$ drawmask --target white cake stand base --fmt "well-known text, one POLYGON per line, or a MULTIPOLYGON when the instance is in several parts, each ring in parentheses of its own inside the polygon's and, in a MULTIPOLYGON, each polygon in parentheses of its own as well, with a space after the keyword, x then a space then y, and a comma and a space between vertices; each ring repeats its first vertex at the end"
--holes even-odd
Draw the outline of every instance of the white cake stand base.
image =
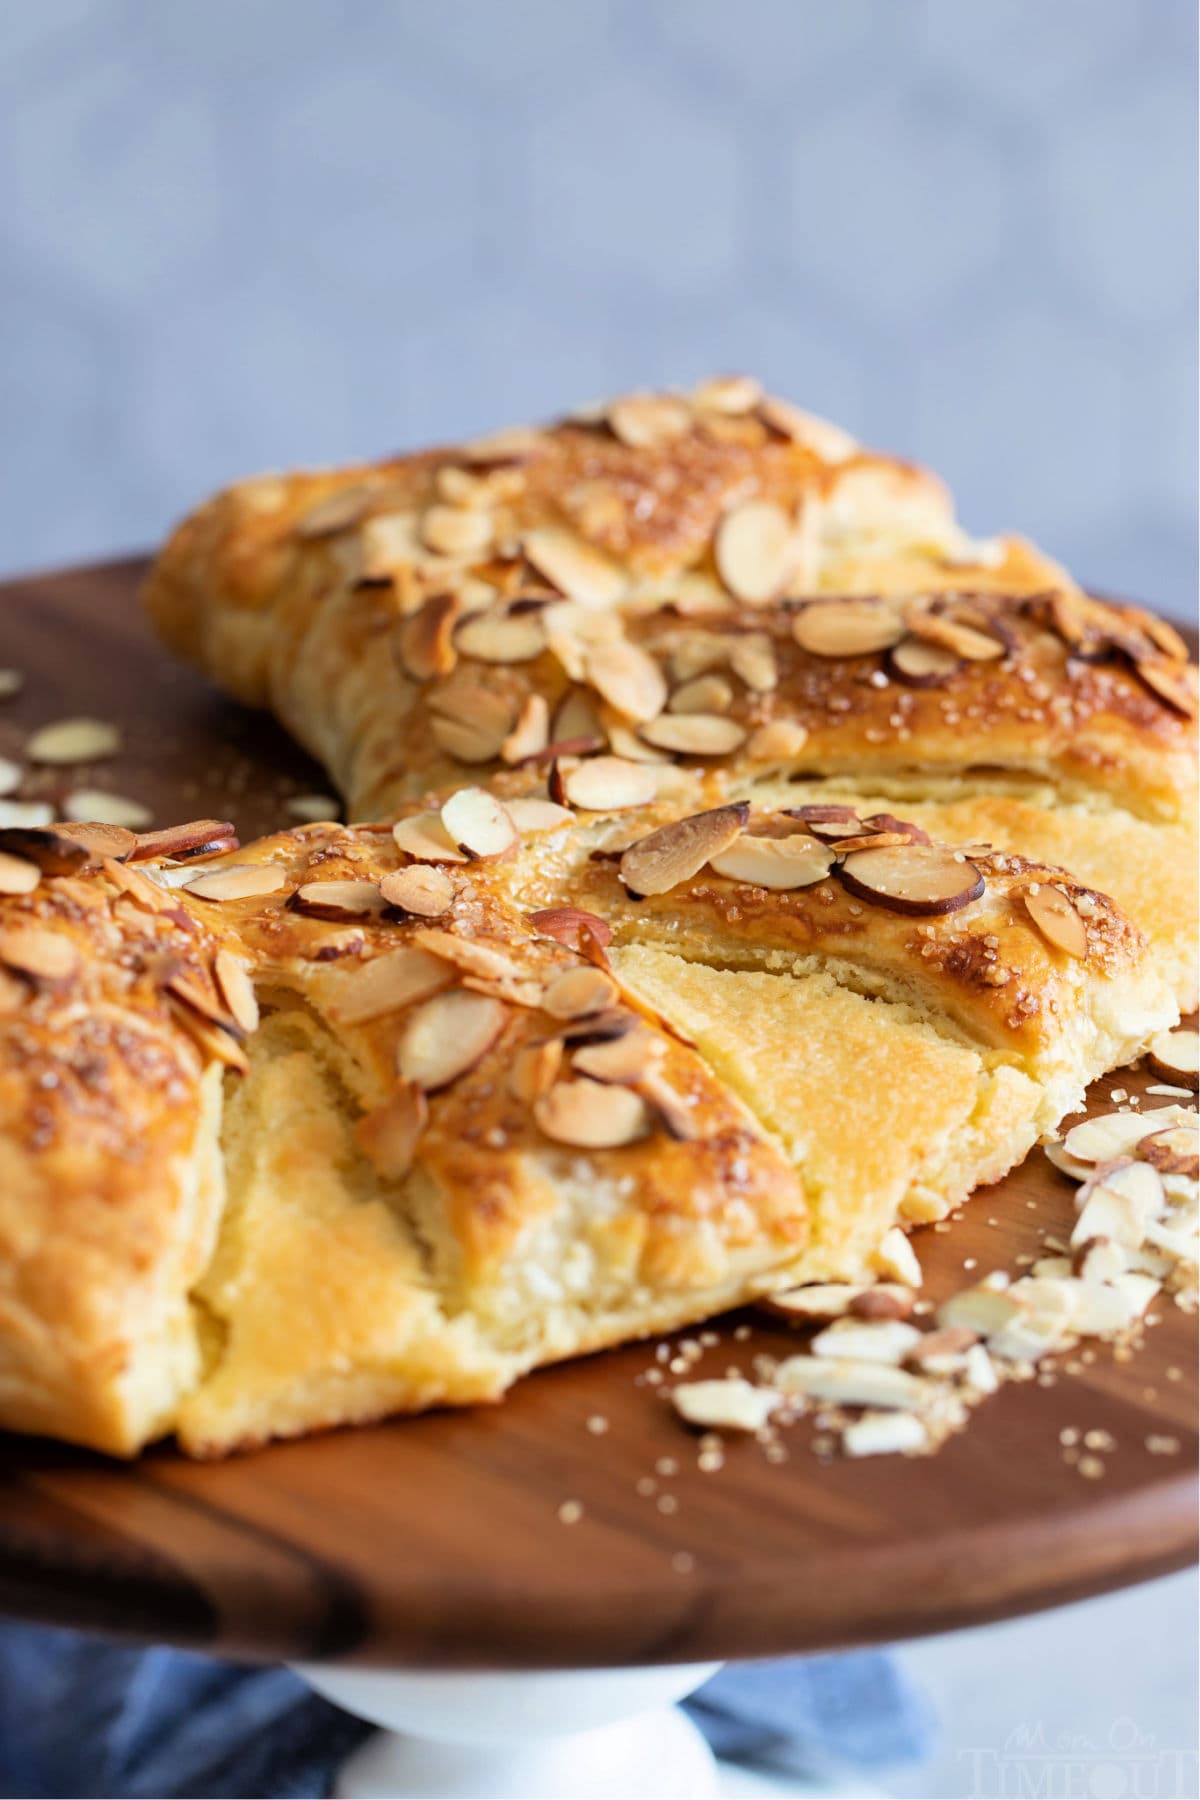
POLYGON ((717 1793, 717 1768, 704 1738, 673 1704, 707 1681, 720 1664, 566 1672, 434 1675, 303 1665, 296 1670, 312 1687, 348 1711, 383 1728, 343 1764, 334 1792, 350 1800, 558 1800, 707 1800, 717 1793))

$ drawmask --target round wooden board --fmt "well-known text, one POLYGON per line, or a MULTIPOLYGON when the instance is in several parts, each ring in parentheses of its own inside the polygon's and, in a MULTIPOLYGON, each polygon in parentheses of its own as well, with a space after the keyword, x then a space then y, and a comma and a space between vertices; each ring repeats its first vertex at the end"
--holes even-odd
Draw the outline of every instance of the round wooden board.
MULTIPOLYGON (((1085 1353, 1077 1374, 1006 1387, 934 1458, 818 1462, 805 1424, 786 1432, 787 1461, 771 1463, 755 1441, 732 1443, 719 1473, 697 1468, 697 1446, 644 1375, 658 1367, 652 1345, 601 1355, 529 1377, 501 1406, 345 1431, 204 1467, 163 1448, 128 1467, 45 1441, 0 1437, 0 1602, 13 1613, 242 1654, 444 1667, 584 1666, 736 1657, 825 1648, 944 1629, 1068 1600, 1179 1567, 1195 1555, 1195 1320, 1159 1301, 1142 1351, 1120 1363, 1107 1348, 1085 1353), (1105 1432, 1101 1477, 1087 1480, 1063 1455, 1060 1432, 1105 1432), (575 1524, 558 1517, 568 1499, 584 1508, 575 1524)), ((118 719, 127 742, 102 783, 152 803, 161 819, 230 813, 245 836, 277 825, 287 793, 324 789, 326 781, 274 726, 225 702, 153 644, 132 600, 142 565, 129 562, 20 582, 0 591, 5 629, 1 660, 27 672, 25 693, 0 708, 0 754, 15 753, 32 725, 80 711, 118 719)), ((916 1241, 931 1299, 1039 1248, 1043 1232, 1069 1228, 1072 1187, 1036 1151, 1022 1169, 977 1197, 949 1230, 920 1232, 916 1241)), ((716 1373, 795 1346, 794 1333, 749 1316, 722 1320, 700 1371, 716 1373)), ((1114 1085, 1140 1091, 1150 1078, 1138 1072, 1098 1083, 1092 1103, 1104 1106, 1114 1085)))

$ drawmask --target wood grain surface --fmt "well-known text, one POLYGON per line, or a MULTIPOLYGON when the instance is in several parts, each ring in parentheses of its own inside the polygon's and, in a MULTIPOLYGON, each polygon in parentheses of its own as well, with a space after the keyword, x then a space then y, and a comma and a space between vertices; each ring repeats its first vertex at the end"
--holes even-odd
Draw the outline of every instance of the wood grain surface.
MULTIPOLYGON (((444 1667, 577 1666, 750 1656, 841 1646, 964 1625, 1073 1599, 1179 1567, 1195 1555, 1196 1322, 1160 1300, 1141 1352, 1124 1362, 1102 1347, 1086 1353, 1079 1374, 1006 1387, 934 1458, 818 1461, 807 1424, 785 1433, 786 1461, 770 1462, 757 1442, 731 1442, 721 1471, 701 1472, 695 1442, 644 1375, 656 1366, 653 1346, 634 1346, 531 1376, 500 1406, 340 1432, 208 1466, 187 1463, 166 1446, 128 1467, 45 1441, 0 1437, 0 1604, 13 1613, 242 1654, 444 1667), (1098 1479, 1063 1459, 1063 1429, 1109 1433, 1098 1479), (1177 1439, 1175 1454, 1152 1454, 1148 1439, 1177 1439), (567 1500, 583 1506, 577 1523, 558 1518, 567 1500)), ((0 587, 0 662, 26 671, 25 692, 0 708, 0 754, 16 753, 31 726, 80 711, 118 720, 126 734, 122 756, 87 779, 152 803, 160 819, 228 813, 246 836, 277 825, 287 793, 326 789, 324 777, 268 722, 231 705, 154 645, 134 605, 141 564, 127 561, 0 587)), ((977 1196, 951 1229, 917 1234, 931 1299, 1039 1248, 1042 1232, 1069 1225, 1073 1187, 1035 1151, 1024 1168, 977 1196)), ((796 1345, 793 1331, 747 1315, 724 1320, 699 1372, 718 1374, 796 1345)), ((1092 1104, 1104 1108, 1113 1085, 1142 1089, 1141 1072, 1097 1083, 1092 1104)))

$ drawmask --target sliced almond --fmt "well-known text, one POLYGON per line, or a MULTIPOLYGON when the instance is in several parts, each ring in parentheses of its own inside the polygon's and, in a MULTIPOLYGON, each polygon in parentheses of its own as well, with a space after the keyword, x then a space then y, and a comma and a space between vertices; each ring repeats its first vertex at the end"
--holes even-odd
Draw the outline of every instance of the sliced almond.
POLYGON ((379 891, 384 902, 411 915, 429 918, 442 916, 452 905, 456 892, 454 884, 441 868, 428 865, 412 864, 386 875, 379 884, 379 891))
POLYGON ((239 843, 232 822, 213 819, 202 819, 175 826, 138 834, 136 845, 130 855, 130 860, 138 861, 150 858, 176 858, 236 849, 239 843))
POLYGON ((809 1347, 812 1355, 830 1357, 847 1357, 856 1361, 869 1361, 898 1366, 907 1360, 921 1340, 922 1334, 918 1328, 899 1320, 866 1320, 848 1316, 834 1321, 812 1339, 809 1347))
POLYGON ((964 1327, 983 1337, 990 1337, 1001 1332, 1022 1315, 1023 1305, 1008 1289, 994 1286, 985 1281, 953 1295, 939 1306, 936 1315, 937 1325, 942 1328, 964 1327))
POLYGON ((456 506, 436 504, 429 507, 422 516, 419 529, 424 543, 437 554, 470 560, 482 558, 491 546, 494 527, 492 516, 484 509, 468 510, 456 506))
POLYGON ((961 1356, 978 1341, 978 1333, 964 1324, 942 1327, 921 1335, 907 1357, 907 1361, 920 1369, 928 1369, 932 1364, 932 1372, 941 1372, 936 1365, 944 1358, 961 1356))
POLYGON ((259 1022, 259 1008, 253 984, 244 962, 227 947, 218 951, 214 964, 214 973, 217 986, 230 1015, 242 1033, 247 1036, 256 1030, 259 1022))
POLYGON ((764 763, 787 762, 799 755, 808 739, 807 728, 792 721, 776 720, 756 728, 747 741, 744 752, 751 761, 764 763))
POLYGON ((197 898, 218 902, 227 902, 260 897, 279 891, 287 884, 287 872, 277 864, 235 864, 200 872, 183 884, 184 891, 197 898))
POLYGON ((916 607, 907 609, 906 620, 909 631, 915 636, 948 652, 959 659, 970 662, 995 660, 1006 654, 1006 645, 991 634, 947 616, 916 607))
POLYGON ((476 438, 461 446, 459 453, 463 460, 473 465, 497 465, 521 463, 532 458, 546 441, 543 433, 529 427, 511 427, 476 438))
POLYGON ((1147 1136, 1139 1140, 1136 1146, 1136 1153, 1142 1160, 1161 1173, 1179 1174, 1194 1180, 1200 1179, 1200 1140, 1195 1127, 1175 1126, 1147 1136))
POLYGON ((775 1370, 773 1380, 783 1392, 836 1403, 917 1411, 932 1399, 936 1389, 931 1381, 886 1364, 849 1359, 801 1355, 785 1359, 775 1370))
POLYGON ((626 1087, 605 1085, 586 1079, 574 1079, 558 1083, 534 1102, 532 1111, 537 1124, 545 1135, 557 1142, 592 1149, 624 1147, 646 1136, 651 1129, 652 1119, 649 1108, 638 1094, 626 1087))
POLYGON ((889 1316, 904 1318, 911 1313, 915 1298, 908 1288, 879 1284, 872 1286, 850 1283, 819 1283, 780 1291, 765 1296, 757 1303, 766 1310, 801 1322, 827 1320, 848 1315, 863 1298, 885 1292, 897 1302, 897 1310, 889 1316))
POLYGON ((887 650, 898 644, 904 635, 904 626, 895 607, 887 603, 869 600, 839 599, 807 603, 793 620, 792 632, 796 643, 808 653, 824 657, 851 658, 887 650))
POLYGON ((673 713, 711 713, 722 714, 728 712, 734 701, 734 691, 731 685, 724 677, 714 674, 706 674, 682 685, 671 694, 668 704, 668 710, 673 713))
POLYGON ((522 541, 523 552, 533 567, 557 589, 571 599, 588 606, 612 606, 624 596, 628 583, 624 572, 584 540, 565 528, 549 526, 527 532, 522 541))
POLYGON ((575 950, 580 949, 580 932, 586 929, 602 946, 610 943, 613 935, 611 926, 597 915, 571 906, 560 906, 533 912, 527 916, 529 925, 539 935, 550 938, 575 950))
POLYGON ((1137 673, 1145 684, 1160 698, 1175 710, 1189 718, 1195 718, 1200 708, 1197 692, 1197 678, 1195 668, 1164 657, 1142 657, 1136 663, 1137 673))
POLYGON ((493 795, 478 786, 457 790, 442 806, 440 816, 443 827, 453 843, 470 860, 485 860, 503 856, 520 842, 519 834, 506 807, 493 795))
POLYGON ((762 1429, 783 1402, 783 1396, 771 1388, 757 1386, 743 1378, 731 1378, 681 1383, 673 1389, 671 1399, 677 1413, 686 1423, 705 1429, 754 1433, 762 1429))
POLYGON ((887 1231, 871 1258, 872 1267, 885 1277, 913 1288, 919 1288, 924 1280, 920 1264, 909 1238, 897 1225, 887 1231))
POLYGON ((545 750, 549 741, 549 710, 545 697, 539 693, 530 693, 525 700, 512 729, 501 745, 500 754, 505 764, 516 765, 538 755, 545 750))
POLYGON ((860 831, 864 824, 855 807, 845 804, 826 803, 822 804, 807 804, 787 809, 788 816, 800 819, 811 833, 824 841, 837 842, 860 831))
POLYGON ((541 1008, 555 1018, 569 1020, 585 1018, 605 1011, 614 1004, 618 996, 617 984, 599 968, 586 966, 566 970, 551 979, 543 990, 541 1008))
POLYGON ((647 652, 629 642, 617 641, 612 643, 596 645, 587 651, 585 662, 586 679, 603 698, 626 718, 640 722, 652 721, 662 711, 667 699, 667 685, 659 666, 647 652))
POLYGON ((1200 1035, 1192 1026, 1159 1032, 1149 1043, 1147 1057, 1154 1072, 1169 1082, 1176 1082, 1195 1091, 1200 1084, 1200 1035))
POLYGON ((78 789, 67 795, 60 809, 64 820, 97 823, 134 832, 141 831, 150 825, 152 818, 151 810, 134 799, 100 790, 78 789))
POLYGON ((649 393, 635 393, 610 403, 607 412, 607 421, 615 436, 623 443, 633 448, 654 448, 683 436, 691 429, 693 421, 691 409, 686 402, 674 396, 649 393))
POLYGON ((461 599, 456 593, 433 595, 401 624, 397 641, 397 651, 402 668, 415 681, 422 682, 449 675, 458 661, 453 632, 461 614, 461 599))
POLYGON ((717 756, 731 753, 745 742, 747 734, 744 728, 734 720, 715 714, 688 713, 673 715, 664 715, 640 727, 639 736, 657 748, 688 756, 717 756))
POLYGON ((422 812, 396 822, 392 829, 393 839, 399 849, 418 861, 429 863, 464 863, 469 859, 454 843, 439 815, 433 812, 422 812))
POLYGON ((934 687, 943 685, 965 666, 963 657, 942 645, 912 635, 903 638, 890 649, 887 660, 887 671, 913 687, 934 687))
POLYGON ((852 853, 839 865, 838 874, 848 889, 857 896, 898 912, 917 915, 936 915, 954 912, 976 901, 984 894, 984 876, 973 863, 943 846, 912 844, 900 847, 863 850, 852 853))
POLYGON ((111 757, 120 750, 121 736, 118 728, 112 723, 91 718, 81 717, 62 720, 43 727, 32 734, 25 744, 25 755, 32 762, 57 765, 79 764, 111 757))
POLYGON ((729 664, 734 674, 753 692, 766 692, 774 689, 778 682, 778 670, 773 641, 764 633, 750 633, 734 638, 729 649, 729 664))
POLYGON ((518 664, 535 660, 546 648, 545 632, 539 614, 535 611, 506 615, 484 612, 470 616, 456 628, 454 642, 459 653, 490 664, 518 664))
POLYGON ((629 1030, 618 1036, 579 1046, 573 1053, 572 1066, 579 1074, 588 1076, 597 1081, 635 1086, 644 1081, 666 1052, 666 1043, 641 1022, 636 1022, 629 1030))
POLYGON ((398 1045, 397 1064, 401 1077, 428 1092, 439 1091, 475 1066, 495 1044, 509 1016, 508 1008, 499 1000, 458 987, 420 1004, 406 1022, 398 1045))
POLYGON ((330 879, 305 882, 294 891, 290 904, 295 910, 314 917, 338 921, 354 918, 377 917, 382 913, 385 903, 379 884, 373 881, 354 879, 330 879))
POLYGON ((372 502, 373 496, 369 488, 355 484, 328 494, 307 509, 297 520, 294 527, 295 535, 301 539, 310 540, 332 535, 356 524, 364 517, 372 502))
POLYGON ((35 801, 23 801, 0 798, 0 827, 42 827, 50 825, 54 818, 54 806, 47 802, 35 801))
POLYGON ((767 604, 781 593, 797 557, 792 524, 783 509, 771 501, 754 499, 725 513, 717 529, 714 546, 717 570, 726 587, 738 599, 753 605, 767 604))
POLYGON ((430 732, 438 746, 457 761, 472 766, 493 762, 498 758, 511 728, 507 713, 497 727, 492 725, 484 715, 450 716, 435 714, 430 721, 430 732))
POLYGON ((11 826, 0 829, 0 850, 34 864, 44 874, 65 875, 77 872, 87 865, 90 853, 88 847, 72 833, 53 828, 11 826))
POLYGON ((5 966, 33 979, 50 984, 55 984, 67 980, 77 971, 80 961, 79 952, 68 937, 37 926, 16 926, 0 931, 0 960, 5 966))
MULTIPOLYGON (((580 688, 571 688, 556 708, 551 725, 551 743, 565 744, 579 740, 595 740, 595 748, 602 747, 605 735, 592 695, 580 688)), ((581 657, 577 679, 583 679, 583 662, 581 657)))
POLYGON ((551 800, 534 797, 509 799, 505 804, 514 824, 522 835, 533 835, 560 830, 575 823, 575 816, 571 810, 551 800))
POLYGON ((627 810, 649 803, 657 793, 657 778, 652 767, 639 765, 618 757, 598 756, 582 762, 562 775, 562 791, 565 798, 572 805, 587 811, 605 813, 627 810))
POLYGON ((552 1088, 560 1073, 564 1052, 563 1042, 558 1037, 540 1043, 523 1046, 514 1057, 509 1079, 509 1087, 515 1098, 529 1106, 552 1088))
POLYGON ((842 1434, 842 1449, 847 1456, 857 1458, 885 1454, 903 1454, 930 1448, 929 1429, 922 1419, 913 1413, 898 1412, 886 1413, 871 1410, 847 1424, 842 1434))
POLYGON ((636 734, 635 728, 611 707, 605 706, 602 710, 602 722, 608 747, 613 754, 627 761, 662 767, 670 764, 672 758, 667 752, 653 748, 636 734))
MULTIPOLYGON (((422 950, 430 952, 471 975, 493 981, 518 979, 522 972, 519 967, 505 951, 490 943, 435 927, 422 927, 413 934, 413 942, 422 950)), ((540 1001, 541 991, 539 986, 537 996, 540 1001)))
POLYGON ((810 449, 824 461, 838 463, 848 460, 856 454, 859 447, 852 435, 841 427, 817 415, 808 412, 783 399, 765 396, 758 406, 758 414, 766 424, 784 438, 810 449))
POLYGON ((1086 958, 1088 947, 1086 925, 1068 895, 1046 881, 1022 889, 1022 896, 1027 910, 1044 937, 1054 946, 1074 958, 1086 958))
POLYGON ((104 859, 102 866, 105 875, 120 892, 127 895, 146 911, 167 913, 174 911, 177 904, 170 891, 153 881, 139 869, 112 859, 104 859))
POLYGON ((124 826, 88 820, 76 820, 57 827, 57 834, 76 842, 95 863, 106 857, 122 860, 128 858, 135 848, 137 840, 133 831, 124 826))
POLYGON ((728 375, 711 378, 699 384, 693 391, 691 397, 694 405, 704 410, 737 416, 754 411, 763 399, 762 383, 755 377, 746 375, 728 375))
POLYGON ((168 985, 166 995, 172 1016, 206 1057, 221 1063, 241 1074, 248 1073, 249 1064, 237 1033, 229 1028, 229 1021, 211 1017, 203 1005, 197 1005, 201 991, 180 981, 168 985))
POLYGON ((718 874, 773 891, 788 891, 810 886, 825 879, 835 862, 834 852, 807 834, 799 833, 789 837, 769 838, 742 834, 729 847, 710 858, 710 866, 718 874))
POLYGON ((1175 1106, 1143 1113, 1106 1113, 1084 1120, 1069 1131, 1062 1142, 1067 1154, 1085 1163, 1102 1164, 1131 1153, 1139 1141, 1151 1132, 1166 1129, 1177 1124, 1193 1124, 1194 1119, 1175 1106))
POLYGON ((339 1024, 354 1025, 368 1022, 428 998, 449 986, 454 979, 453 969, 445 960, 418 948, 406 945, 384 954, 339 978, 337 995, 330 1005, 330 1014, 339 1024))
POLYGON ((422 1088, 408 1082, 402 1082, 384 1104, 361 1118, 355 1126, 356 1141, 379 1175, 386 1180, 399 1180, 410 1171, 417 1145, 428 1121, 428 1105, 422 1088))
POLYGON ((42 872, 35 863, 4 851, 0 851, 0 895, 18 896, 32 892, 39 884, 42 872))
POLYGON ((401 596, 411 596, 407 603, 412 605, 417 593, 412 580, 412 564, 424 554, 416 529, 417 515, 410 511, 394 511, 372 515, 364 520, 357 535, 358 579, 364 582, 395 582, 401 596))
POLYGON ((661 827, 627 848, 621 856, 618 873, 629 891, 638 896, 663 894, 697 874, 710 860, 725 850, 739 838, 749 817, 749 805, 743 802, 689 816, 661 827))

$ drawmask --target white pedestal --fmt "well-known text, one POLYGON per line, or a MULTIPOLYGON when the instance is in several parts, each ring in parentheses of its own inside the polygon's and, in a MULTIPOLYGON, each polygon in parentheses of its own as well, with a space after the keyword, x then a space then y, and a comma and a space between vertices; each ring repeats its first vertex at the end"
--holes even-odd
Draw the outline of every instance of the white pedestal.
POLYGON ((568 1672, 434 1675, 303 1665, 297 1670, 310 1685, 348 1711, 384 1728, 350 1757, 340 1773, 335 1792, 349 1800, 555 1800, 707 1800, 717 1793, 716 1765, 702 1736, 674 1704, 708 1680, 720 1664, 568 1672))

